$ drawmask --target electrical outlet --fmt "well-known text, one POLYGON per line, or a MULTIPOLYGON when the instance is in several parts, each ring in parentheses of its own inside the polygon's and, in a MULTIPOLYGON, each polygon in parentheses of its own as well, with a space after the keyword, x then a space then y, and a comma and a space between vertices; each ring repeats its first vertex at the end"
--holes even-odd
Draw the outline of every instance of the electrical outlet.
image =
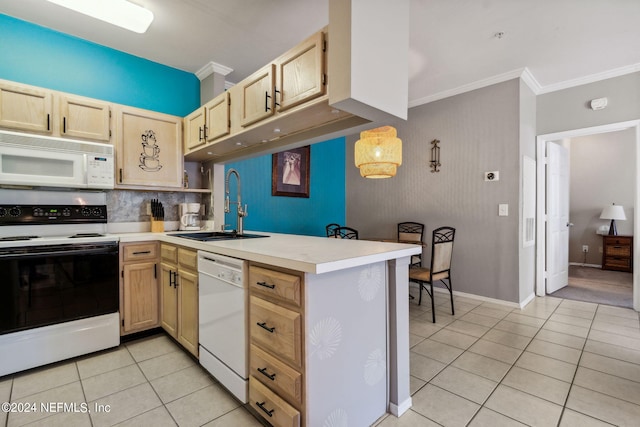
POLYGON ((146 204, 146 215, 150 216, 152 215, 151 208, 151 202, 150 202, 146 204))
POLYGON ((588 253, 589 251, 589 247, 588 245, 584 245, 582 246, 582 250, 584 253, 588 253))

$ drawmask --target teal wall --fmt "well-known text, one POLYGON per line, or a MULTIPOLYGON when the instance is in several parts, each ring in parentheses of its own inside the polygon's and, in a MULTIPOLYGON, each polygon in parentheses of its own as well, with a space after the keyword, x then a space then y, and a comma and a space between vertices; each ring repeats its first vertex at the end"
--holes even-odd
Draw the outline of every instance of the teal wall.
MULTIPOLYGON (((345 200, 345 138, 343 137, 311 145, 310 158, 310 198, 271 196, 272 156, 268 155, 225 165, 225 173, 230 168, 236 169, 241 177, 242 202, 247 204, 249 214, 244 220, 244 230, 321 236, 325 235, 325 224, 333 223, 345 224, 346 211, 345 200)), ((225 223, 232 229, 236 229, 236 207, 232 204, 230 213, 225 215, 225 223)), ((231 200, 235 200, 235 178, 231 176, 230 183, 231 200)))
POLYGON ((107 101, 180 116, 185 116, 200 105, 200 82, 194 74, 179 70, 20 20, 0 14, 0 79, 4 79, 107 101))
MULTIPOLYGON (((195 75, 156 63, 4 15, 0 13, 0 79, 13 81, 179 116, 185 116, 200 106, 200 83, 195 75)), ((271 197, 271 155, 226 165, 237 169, 241 174, 243 202, 249 205, 249 215, 245 220, 245 229, 250 230, 324 236, 324 226, 330 222, 345 223, 345 139, 341 138, 311 145, 310 184, 310 198, 271 197)), ((236 228, 235 215, 228 214, 225 222, 236 228)), ((232 178, 232 187, 236 184, 232 178)))

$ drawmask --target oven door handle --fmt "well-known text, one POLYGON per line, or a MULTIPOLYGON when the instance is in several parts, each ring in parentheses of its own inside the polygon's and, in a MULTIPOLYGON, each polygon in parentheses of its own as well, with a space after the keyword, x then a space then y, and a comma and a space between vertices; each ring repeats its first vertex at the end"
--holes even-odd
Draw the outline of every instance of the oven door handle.
POLYGON ((78 255, 105 254, 112 253, 117 254, 117 246, 115 247, 81 248, 77 249, 50 250, 46 250, 30 252, 22 252, 12 253, 8 252, 4 253, 0 253, 0 259, 13 258, 28 258, 46 256, 57 256, 78 255))

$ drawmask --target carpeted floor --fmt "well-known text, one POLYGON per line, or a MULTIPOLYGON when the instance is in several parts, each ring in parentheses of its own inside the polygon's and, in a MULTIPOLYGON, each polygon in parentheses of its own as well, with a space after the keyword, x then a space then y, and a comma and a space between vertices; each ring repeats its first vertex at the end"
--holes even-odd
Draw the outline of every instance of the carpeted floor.
POLYGON ((575 300, 598 303, 629 308, 633 308, 633 273, 603 270, 599 268, 569 265, 569 280, 567 286, 549 295, 556 297, 575 300))

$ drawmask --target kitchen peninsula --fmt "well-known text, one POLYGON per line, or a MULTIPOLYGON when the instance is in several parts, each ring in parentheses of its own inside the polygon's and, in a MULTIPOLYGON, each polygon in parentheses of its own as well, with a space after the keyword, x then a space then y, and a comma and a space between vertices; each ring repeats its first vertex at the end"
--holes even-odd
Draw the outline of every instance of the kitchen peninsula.
MULTIPOLYGON (((173 236, 169 233, 134 233, 120 235, 120 243, 153 240, 247 260, 250 266, 248 289, 251 297, 249 318, 253 319, 253 307, 276 306, 286 312, 287 302, 270 305, 264 292, 254 291, 253 271, 282 278, 300 277, 300 307, 294 313, 299 317, 298 342, 301 347, 299 364, 286 372, 299 372, 296 404, 274 386, 254 369, 253 360, 274 359, 262 349, 251 346, 250 402, 256 412, 275 425, 304 425, 371 425, 387 411, 399 416, 411 406, 409 387, 408 278, 408 264, 411 256, 420 252, 422 248, 416 245, 266 233, 270 237, 263 238, 202 242, 173 236), (277 408, 275 414, 286 414, 286 421, 271 420, 273 404, 277 408), (266 395, 267 403, 259 402, 266 395), (279 404, 289 409, 280 410, 279 404)), ((273 366, 289 369, 276 359, 273 366)))

